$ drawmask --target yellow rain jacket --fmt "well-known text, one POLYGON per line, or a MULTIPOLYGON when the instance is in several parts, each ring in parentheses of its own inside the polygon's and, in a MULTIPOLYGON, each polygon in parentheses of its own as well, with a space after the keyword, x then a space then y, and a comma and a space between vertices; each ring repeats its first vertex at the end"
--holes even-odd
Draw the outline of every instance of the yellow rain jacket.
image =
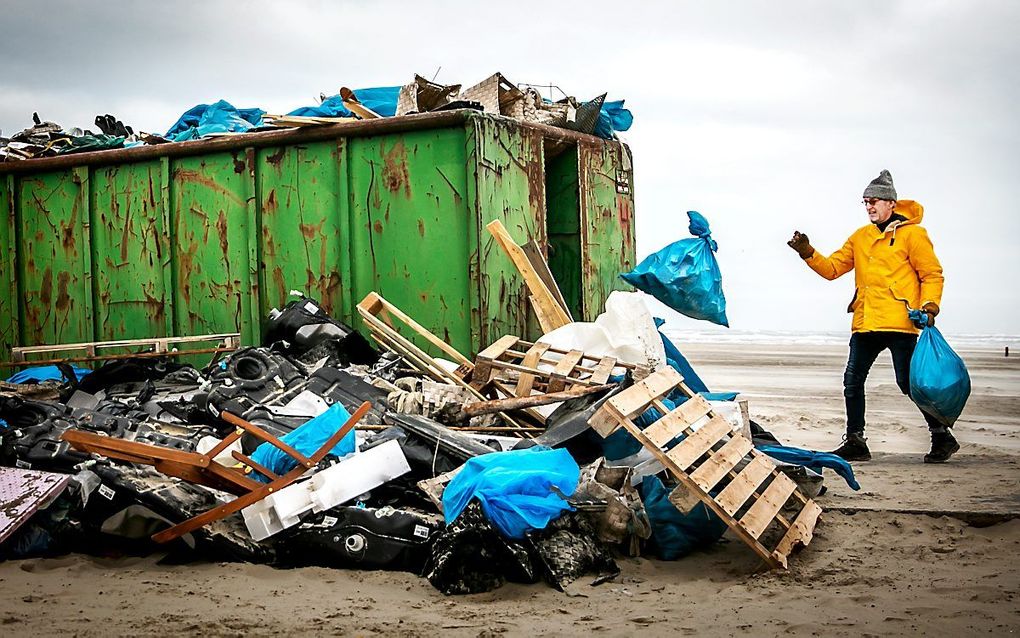
POLYGON ((926 230, 919 225, 923 216, 923 207, 913 200, 898 200, 895 213, 908 219, 890 223, 883 233, 872 223, 855 231, 840 249, 827 258, 816 252, 805 261, 819 275, 830 281, 855 269, 856 291, 847 310, 853 314, 852 332, 889 331, 915 333, 919 331, 908 318, 908 308, 917 309, 928 301, 940 304, 944 280, 942 268, 926 230))

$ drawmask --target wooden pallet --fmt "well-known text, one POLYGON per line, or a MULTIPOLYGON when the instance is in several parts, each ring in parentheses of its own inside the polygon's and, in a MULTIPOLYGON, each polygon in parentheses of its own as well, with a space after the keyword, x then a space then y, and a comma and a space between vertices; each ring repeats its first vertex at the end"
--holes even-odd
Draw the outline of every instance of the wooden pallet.
POLYGON ((562 350, 541 342, 534 343, 525 341, 513 335, 508 335, 499 339, 477 355, 470 384, 480 391, 491 384, 505 396, 526 397, 531 395, 534 390, 550 393, 563 392, 569 388, 599 386, 606 384, 614 369, 619 368, 635 372, 641 367, 620 361, 613 357, 590 356, 579 350, 562 350), (500 372, 513 371, 520 373, 515 384, 500 376, 500 372))
POLYGON ((714 413, 709 403, 686 386, 681 375, 670 367, 651 375, 608 400, 590 420, 590 425, 604 437, 622 426, 656 457, 679 484, 669 498, 681 511, 687 512, 698 503, 703 503, 719 516, 737 536, 755 551, 770 568, 787 568, 789 555, 796 547, 808 545, 822 510, 814 501, 805 497, 787 475, 778 471, 769 457, 756 451, 748 438, 733 432, 727 421, 714 413), (650 407, 654 407, 664 416, 643 430, 632 421, 650 407), (679 389, 690 398, 671 412, 660 400, 675 389, 679 389), (781 512, 789 500, 796 505, 797 513, 789 518, 781 512), (779 531, 779 540, 766 547, 764 536, 773 537, 779 531), (742 461, 747 461, 741 470, 736 469, 742 461))
POLYGON ((11 347, 12 361, 0 363, 0 367, 50 364, 54 363, 102 361, 133 358, 188 356, 198 354, 232 352, 240 347, 240 333, 225 333, 180 337, 158 337, 138 339, 11 347), (63 352, 84 352, 79 356, 67 356, 44 360, 27 360, 32 355, 63 352), (104 354, 100 351, 115 348, 147 348, 150 352, 139 352, 128 354, 104 354), (185 344, 195 344, 205 342, 218 344, 211 348, 180 350, 174 346, 185 344))

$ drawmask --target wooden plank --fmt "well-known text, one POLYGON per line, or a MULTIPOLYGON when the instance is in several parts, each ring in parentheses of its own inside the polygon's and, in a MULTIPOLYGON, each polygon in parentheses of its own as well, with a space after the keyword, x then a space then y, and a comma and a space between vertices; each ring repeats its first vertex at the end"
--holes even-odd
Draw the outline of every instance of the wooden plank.
POLYGON ((601 384, 607 383, 611 375, 613 370, 616 366, 617 360, 613 357, 603 357, 596 365, 592 373, 591 380, 596 383, 601 384))
POLYGON ((721 439, 731 433, 730 423, 721 417, 715 416, 705 426, 690 435, 667 452, 667 455, 680 470, 685 470, 721 439))
POLYGON ((450 345, 440 339, 423 326, 404 313, 375 292, 370 292, 358 305, 359 312, 363 317, 367 314, 374 317, 384 310, 409 327, 426 340, 459 364, 474 364, 450 345))
POLYGON ((746 467, 717 495, 716 499, 724 511, 732 517, 751 496, 762 482, 770 475, 775 466, 765 457, 757 454, 746 467))
POLYGON ((688 515, 696 505, 704 501, 705 497, 699 492, 691 488, 687 484, 681 483, 672 490, 668 498, 671 503, 681 512, 688 515))
POLYGON ((572 322, 571 318, 558 303, 549 289, 535 270, 522 248, 516 244, 500 220, 497 219, 489 223, 486 227, 496 240, 521 274, 536 306, 541 308, 541 313, 538 313, 542 330, 546 333, 572 322))
POLYGON ((779 542, 773 554, 779 560, 785 564, 788 556, 798 545, 805 546, 809 544, 813 537, 813 531, 823 509, 812 500, 808 500, 787 532, 779 542))
MULTIPOLYGON (((539 342, 532 345, 523 358, 522 363, 525 367, 533 368, 537 368, 542 357, 549 348, 549 344, 539 342)), ((515 395, 519 397, 529 396, 532 392, 537 375, 530 373, 521 373, 518 380, 515 390, 515 395)))
POLYGON ((700 395, 694 395, 671 412, 672 418, 677 419, 683 426, 681 430, 686 429, 710 413, 712 409, 710 403, 700 395))
POLYGON ((558 403, 599 392, 605 392, 615 387, 612 383, 601 386, 578 387, 555 393, 539 394, 520 397, 515 396, 506 398, 468 404, 463 407, 463 412, 471 417, 513 409, 524 409, 558 403))
POLYGON ((739 521, 740 525, 752 536, 757 540, 774 519, 788 499, 796 489, 796 483, 784 473, 778 473, 770 484, 739 521))
POLYGON ((753 442, 741 435, 735 435, 719 450, 711 455, 709 459, 691 474, 691 479, 707 492, 711 491, 737 464, 753 447, 753 442))
POLYGON ((683 420, 679 419, 674 413, 675 412, 669 412, 646 428, 643 433, 655 447, 660 448, 673 439, 682 434, 686 426, 683 420))
POLYGON ((684 378, 670 366, 664 369, 654 373, 607 401, 606 406, 621 418, 632 418, 639 415, 645 411, 652 401, 669 393, 684 378))
POLYGON ((492 362, 500 359, 505 356, 506 352, 519 342, 519 338, 512 335, 507 335, 502 337, 484 349, 477 355, 475 364, 474 373, 472 377, 472 385, 480 389, 487 384, 490 379, 492 371, 492 362))
POLYGON ((585 354, 581 351, 577 350, 572 350, 568 354, 564 355, 556 365, 551 373, 547 391, 551 393, 554 392, 560 392, 566 389, 568 379, 585 354))
POLYGON ((573 319, 561 291, 537 242, 533 238, 521 247, 536 272, 545 284, 558 304, 567 316, 573 321, 573 319))

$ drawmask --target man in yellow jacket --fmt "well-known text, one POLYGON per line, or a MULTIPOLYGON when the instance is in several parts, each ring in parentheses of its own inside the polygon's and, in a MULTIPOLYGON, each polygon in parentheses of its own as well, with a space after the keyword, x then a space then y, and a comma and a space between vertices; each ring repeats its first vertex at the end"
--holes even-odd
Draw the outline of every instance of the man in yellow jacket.
MULTIPOLYGON (((844 377, 844 391, 847 415, 847 430, 843 445, 833 452, 848 461, 866 461, 872 458, 864 437, 865 421, 865 380, 877 356, 887 348, 891 353, 897 384, 903 393, 909 395, 909 369, 919 330, 908 317, 908 309, 923 308, 931 325, 939 311, 944 279, 941 266, 926 230, 920 226, 924 208, 913 200, 898 200, 890 172, 884 169, 865 189, 862 199, 871 223, 855 231, 840 249, 827 258, 816 252, 805 235, 795 231, 788 244, 802 257, 810 268, 826 279, 833 280, 854 269, 856 290, 847 310, 853 315, 849 357, 844 377)), ((944 462, 960 447, 948 428, 923 411, 932 437, 932 450, 923 458, 927 463, 944 462)))

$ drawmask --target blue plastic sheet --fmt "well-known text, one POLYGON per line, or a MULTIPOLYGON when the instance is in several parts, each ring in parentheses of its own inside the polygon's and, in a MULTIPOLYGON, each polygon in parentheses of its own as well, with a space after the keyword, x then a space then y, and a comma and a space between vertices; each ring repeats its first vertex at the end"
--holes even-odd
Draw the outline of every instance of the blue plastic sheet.
POLYGON ((615 131, 628 131, 633 122, 633 115, 628 109, 624 108, 624 99, 619 101, 605 102, 601 108, 594 132, 596 135, 605 139, 613 139, 615 131))
MULTIPOLYGON (((391 117, 395 115, 400 87, 384 87, 361 89, 357 89, 353 91, 359 102, 374 112, 384 117, 391 117)), ((344 106, 340 95, 334 95, 327 98, 319 105, 297 108, 287 114, 294 116, 321 117, 350 117, 354 115, 344 106)))
MULTIPOLYGON (((279 439, 308 458, 312 455, 350 419, 350 413, 339 403, 335 403, 326 411, 303 424, 296 429, 279 439)), ((268 442, 264 442, 258 447, 251 456, 254 461, 278 475, 284 475, 298 464, 294 459, 268 442)), ((353 429, 332 448, 330 453, 337 456, 344 456, 355 451, 355 431, 353 429)), ((251 476, 260 482, 267 483, 271 480, 254 471, 251 476)))
POLYGON ((911 310, 909 314, 912 320, 923 327, 910 363, 910 396, 920 409, 936 418, 942 424, 951 427, 962 413, 971 392, 971 383, 968 370, 962 359, 956 354, 936 327, 927 325, 927 314, 918 310, 911 310))
POLYGON ((860 486, 856 479, 851 464, 835 454, 779 445, 759 445, 755 447, 760 451, 782 462, 790 464, 804 466, 821 474, 823 468, 830 468, 842 477, 853 490, 860 490, 860 486))
POLYGON ((174 142, 178 142, 196 139, 211 133, 234 132, 243 132, 262 124, 262 117, 266 112, 257 108, 238 109, 224 100, 220 100, 212 104, 199 104, 185 112, 167 132, 166 137, 174 142))
POLYGON ((697 237, 677 241, 648 256, 632 272, 620 274, 622 278, 636 288, 651 295, 674 310, 696 319, 702 319, 728 327, 721 273, 714 253, 719 248, 712 238, 707 220, 696 211, 689 211, 689 232, 697 237))
MULTIPOLYGON (((20 371, 9 377, 6 382, 19 384, 28 383, 38 383, 43 381, 52 380, 62 381, 65 380, 63 374, 57 366, 53 365, 47 365, 45 366, 37 366, 20 371)), ((90 369, 73 366, 71 367, 78 380, 80 380, 93 371, 90 369)))
POLYGON ((576 490, 580 473, 579 467, 566 449, 551 450, 540 447, 526 449, 487 454, 469 459, 448 485, 443 494, 443 509, 447 523, 453 523, 472 499, 478 499, 485 514, 497 529, 508 538, 521 539, 531 529, 544 529, 553 520, 572 507, 553 491, 553 486, 565 496, 571 496, 576 490))
POLYGON ((675 560, 718 541, 727 529, 726 523, 703 504, 699 503, 687 514, 682 513, 668 500, 669 492, 657 476, 645 476, 641 485, 641 496, 649 520, 656 553, 664 560, 675 560))
POLYGON ((686 358, 665 334, 661 331, 661 327, 665 322, 663 319, 656 317, 654 321, 664 347, 668 365, 673 368, 683 376, 685 384, 692 390, 699 393, 708 392, 707 387, 686 358))

